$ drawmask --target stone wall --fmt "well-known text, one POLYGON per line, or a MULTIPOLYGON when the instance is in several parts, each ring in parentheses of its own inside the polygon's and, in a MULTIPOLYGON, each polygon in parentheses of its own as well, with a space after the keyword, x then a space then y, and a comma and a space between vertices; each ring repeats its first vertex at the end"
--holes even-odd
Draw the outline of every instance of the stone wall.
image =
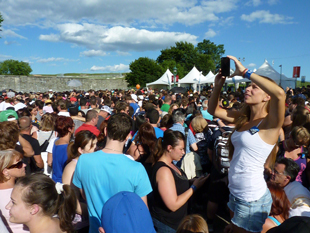
POLYGON ((47 91, 51 89, 58 92, 71 90, 75 89, 82 90, 87 90, 91 89, 95 90, 116 89, 126 89, 128 84, 125 79, 125 76, 116 76, 110 75, 102 76, 74 77, 65 76, 61 77, 51 76, 50 77, 44 76, 12 76, 0 75, 0 90, 7 89, 13 89, 14 91, 29 92, 43 92, 47 91), (79 80, 83 85, 79 87, 69 87, 67 84, 69 81, 74 79, 79 80))

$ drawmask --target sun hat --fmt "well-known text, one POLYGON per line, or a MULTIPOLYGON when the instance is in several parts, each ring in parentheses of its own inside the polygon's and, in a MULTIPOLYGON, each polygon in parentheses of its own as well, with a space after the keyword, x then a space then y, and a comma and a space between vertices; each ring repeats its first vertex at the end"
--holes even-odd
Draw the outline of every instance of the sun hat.
POLYGON ((104 205, 103 210, 102 208, 101 224, 106 233, 155 233, 154 227, 150 213, 147 207, 140 197, 136 194, 131 192, 124 191, 116 194, 109 199, 104 205))

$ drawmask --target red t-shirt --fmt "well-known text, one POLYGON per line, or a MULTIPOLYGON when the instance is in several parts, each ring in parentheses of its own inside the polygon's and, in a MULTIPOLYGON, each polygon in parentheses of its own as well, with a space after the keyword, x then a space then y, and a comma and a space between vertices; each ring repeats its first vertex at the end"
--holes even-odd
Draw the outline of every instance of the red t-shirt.
POLYGON ((92 125, 86 124, 85 123, 83 124, 77 129, 76 128, 75 135, 79 132, 85 130, 87 130, 91 132, 98 137, 100 133, 100 132, 97 128, 97 127, 92 125))

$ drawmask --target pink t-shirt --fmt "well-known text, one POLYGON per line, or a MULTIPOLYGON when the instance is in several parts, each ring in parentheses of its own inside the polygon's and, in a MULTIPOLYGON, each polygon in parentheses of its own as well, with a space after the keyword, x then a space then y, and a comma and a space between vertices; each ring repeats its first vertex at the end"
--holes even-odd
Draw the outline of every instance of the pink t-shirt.
POLYGON ((18 233, 29 233, 28 227, 22 224, 11 223, 9 220, 9 210, 8 210, 5 208, 8 203, 10 202, 10 198, 13 188, 9 188, 11 189, 6 189, 0 190, 0 203, 1 217, 4 223, 9 230, 9 232, 18 233))

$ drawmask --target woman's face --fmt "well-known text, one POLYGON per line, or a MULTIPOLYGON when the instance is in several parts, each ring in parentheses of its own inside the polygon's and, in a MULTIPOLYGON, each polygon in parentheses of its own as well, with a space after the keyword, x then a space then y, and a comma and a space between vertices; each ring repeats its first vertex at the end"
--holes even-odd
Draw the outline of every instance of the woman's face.
POLYGON ((244 102, 248 104, 255 104, 267 101, 271 98, 263 91, 263 90, 254 83, 251 83, 251 85, 247 87, 244 96, 244 102))
POLYGON ((31 116, 32 115, 36 116, 38 112, 38 109, 37 108, 33 108, 31 112, 31 116))
POLYGON ((174 147, 171 149, 170 149, 169 153, 170 153, 173 160, 178 161, 182 158, 185 153, 185 148, 184 141, 182 140, 178 140, 178 144, 174 147))
POLYGON ((82 148, 81 151, 83 152, 82 154, 90 153, 94 152, 95 148, 96 148, 97 138, 93 140, 88 142, 88 143, 83 150, 82 148))
POLYGON ((30 221, 32 216, 31 213, 32 208, 22 200, 23 189, 21 186, 17 185, 18 186, 15 186, 11 194, 11 198, 10 202, 6 205, 6 209, 9 210, 9 221, 13 223, 16 223, 25 224, 30 221))
POLYGON ((9 167, 6 169, 8 169, 8 173, 10 177, 14 177, 17 178, 25 176, 25 170, 26 164, 23 163, 22 162, 20 158, 14 158, 14 160, 13 164, 9 167), (23 166, 20 168, 17 167, 13 168, 9 168, 15 165, 18 165, 23 166), (19 164, 21 163, 23 164, 21 165, 19 164))

